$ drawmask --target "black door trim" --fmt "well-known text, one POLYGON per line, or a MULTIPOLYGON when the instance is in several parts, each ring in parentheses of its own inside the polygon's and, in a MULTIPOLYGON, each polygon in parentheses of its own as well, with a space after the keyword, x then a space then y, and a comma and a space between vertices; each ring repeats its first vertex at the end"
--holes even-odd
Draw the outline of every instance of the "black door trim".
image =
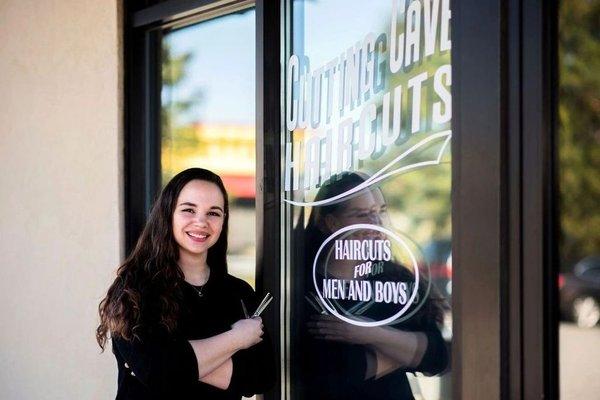
POLYGON ((452 149, 453 287, 453 395, 453 399, 476 399, 499 400, 501 389, 501 286, 502 265, 506 262, 503 244, 504 220, 503 216, 504 158, 505 118, 503 80, 505 70, 502 57, 504 41, 503 32, 503 1, 482 2, 475 0, 453 1, 452 15, 453 129, 452 149))

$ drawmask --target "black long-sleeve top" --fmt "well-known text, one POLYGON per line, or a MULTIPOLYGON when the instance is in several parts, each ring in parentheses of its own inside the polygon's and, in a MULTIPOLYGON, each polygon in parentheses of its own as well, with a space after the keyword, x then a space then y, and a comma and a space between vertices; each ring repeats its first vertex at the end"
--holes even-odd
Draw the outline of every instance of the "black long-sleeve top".
MULTIPOLYGON (((419 289, 419 297, 424 303, 420 311, 405 321, 392 325, 391 328, 406 331, 423 333, 427 338, 427 346, 418 366, 399 368, 379 378, 365 378, 367 367, 367 354, 371 352, 368 346, 316 339, 307 333, 301 342, 301 347, 304 373, 303 377, 304 397, 315 400, 415 400, 405 373, 421 372, 430 375, 437 375, 446 369, 449 361, 448 351, 437 324, 426 309, 431 305, 431 299, 426 296, 426 284, 422 282, 419 289)), ((386 262, 384 274, 377 278, 386 281, 410 281, 415 278, 406 268, 386 262)), ((371 306, 361 315, 372 320, 381 320, 396 312, 398 306, 379 303, 371 306)), ((307 319, 315 311, 307 306, 307 319)), ((346 305, 346 310, 351 306, 349 300, 346 305)), ((407 314, 411 316, 412 307, 407 314)))
MULTIPOLYGON (((188 340, 203 339, 217 335, 230 330, 232 324, 244 317, 240 300, 244 301, 250 313, 258 306, 257 298, 251 287, 243 281, 227 274, 219 276, 212 273, 209 279, 202 289, 202 297, 194 287, 182 281, 181 286, 182 294, 181 309, 176 332, 169 333, 155 325, 143 327, 138 339, 128 341, 116 336, 112 339, 113 349, 118 365, 118 385, 117 400, 133 400, 184 399, 239 400, 242 395, 247 396, 267 391, 274 383, 275 376, 274 359, 268 334, 265 332, 262 342, 248 349, 238 351, 232 356, 233 370, 230 384, 227 390, 222 390, 199 381, 198 364, 195 354, 188 340)), ((153 299, 144 299, 149 303, 153 299)))

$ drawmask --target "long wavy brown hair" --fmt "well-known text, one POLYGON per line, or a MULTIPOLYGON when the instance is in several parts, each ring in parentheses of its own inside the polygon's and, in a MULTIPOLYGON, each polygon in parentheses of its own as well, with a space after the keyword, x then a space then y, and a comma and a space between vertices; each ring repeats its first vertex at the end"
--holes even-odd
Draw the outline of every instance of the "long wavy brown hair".
POLYGON ((207 263, 211 269, 211 275, 225 274, 227 270, 226 254, 229 213, 228 197, 221 178, 209 170, 198 168, 190 168, 179 173, 165 186, 153 206, 145 226, 132 252, 118 269, 116 278, 109 288, 106 296, 99 304, 100 323, 96 331, 96 340, 103 351, 109 337, 120 337, 126 340, 139 339, 139 332, 146 323, 155 323, 170 332, 176 329, 182 292, 183 274, 178 265, 179 249, 172 232, 172 219, 180 192, 187 183, 193 180, 208 181, 218 186, 224 197, 224 219, 222 231, 216 243, 208 250, 207 263))

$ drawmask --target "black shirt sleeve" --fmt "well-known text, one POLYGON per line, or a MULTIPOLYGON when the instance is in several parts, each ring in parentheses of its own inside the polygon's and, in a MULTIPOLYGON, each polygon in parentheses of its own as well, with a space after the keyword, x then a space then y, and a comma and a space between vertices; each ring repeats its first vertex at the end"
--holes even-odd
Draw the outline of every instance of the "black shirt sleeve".
POLYGON ((416 367, 407 369, 407 372, 420 372, 430 376, 439 374, 447 368, 449 361, 448 350, 445 342, 438 328, 434 326, 432 326, 421 332, 425 334, 427 338, 427 347, 420 363, 416 367))
POLYGON ((129 341, 119 337, 112 338, 113 350, 118 355, 116 359, 122 359, 126 370, 153 393, 167 394, 174 388, 190 386, 198 381, 199 377, 197 360, 194 352, 189 342, 182 338, 164 333, 146 333, 139 338, 129 341))
POLYGON ((275 383, 275 375, 273 359, 270 350, 270 340, 262 340, 264 341, 248 349, 239 351, 232 357, 233 365, 233 370, 230 387, 234 391, 238 392, 247 397, 249 397, 255 394, 263 393, 270 389, 275 383))

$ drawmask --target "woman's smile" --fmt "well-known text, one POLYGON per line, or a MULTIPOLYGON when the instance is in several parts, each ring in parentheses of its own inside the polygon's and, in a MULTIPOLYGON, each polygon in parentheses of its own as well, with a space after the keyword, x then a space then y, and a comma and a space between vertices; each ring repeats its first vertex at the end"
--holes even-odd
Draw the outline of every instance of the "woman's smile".
POLYGON ((188 231, 187 234, 194 242, 203 243, 210 237, 210 234, 202 232, 196 232, 188 231))

